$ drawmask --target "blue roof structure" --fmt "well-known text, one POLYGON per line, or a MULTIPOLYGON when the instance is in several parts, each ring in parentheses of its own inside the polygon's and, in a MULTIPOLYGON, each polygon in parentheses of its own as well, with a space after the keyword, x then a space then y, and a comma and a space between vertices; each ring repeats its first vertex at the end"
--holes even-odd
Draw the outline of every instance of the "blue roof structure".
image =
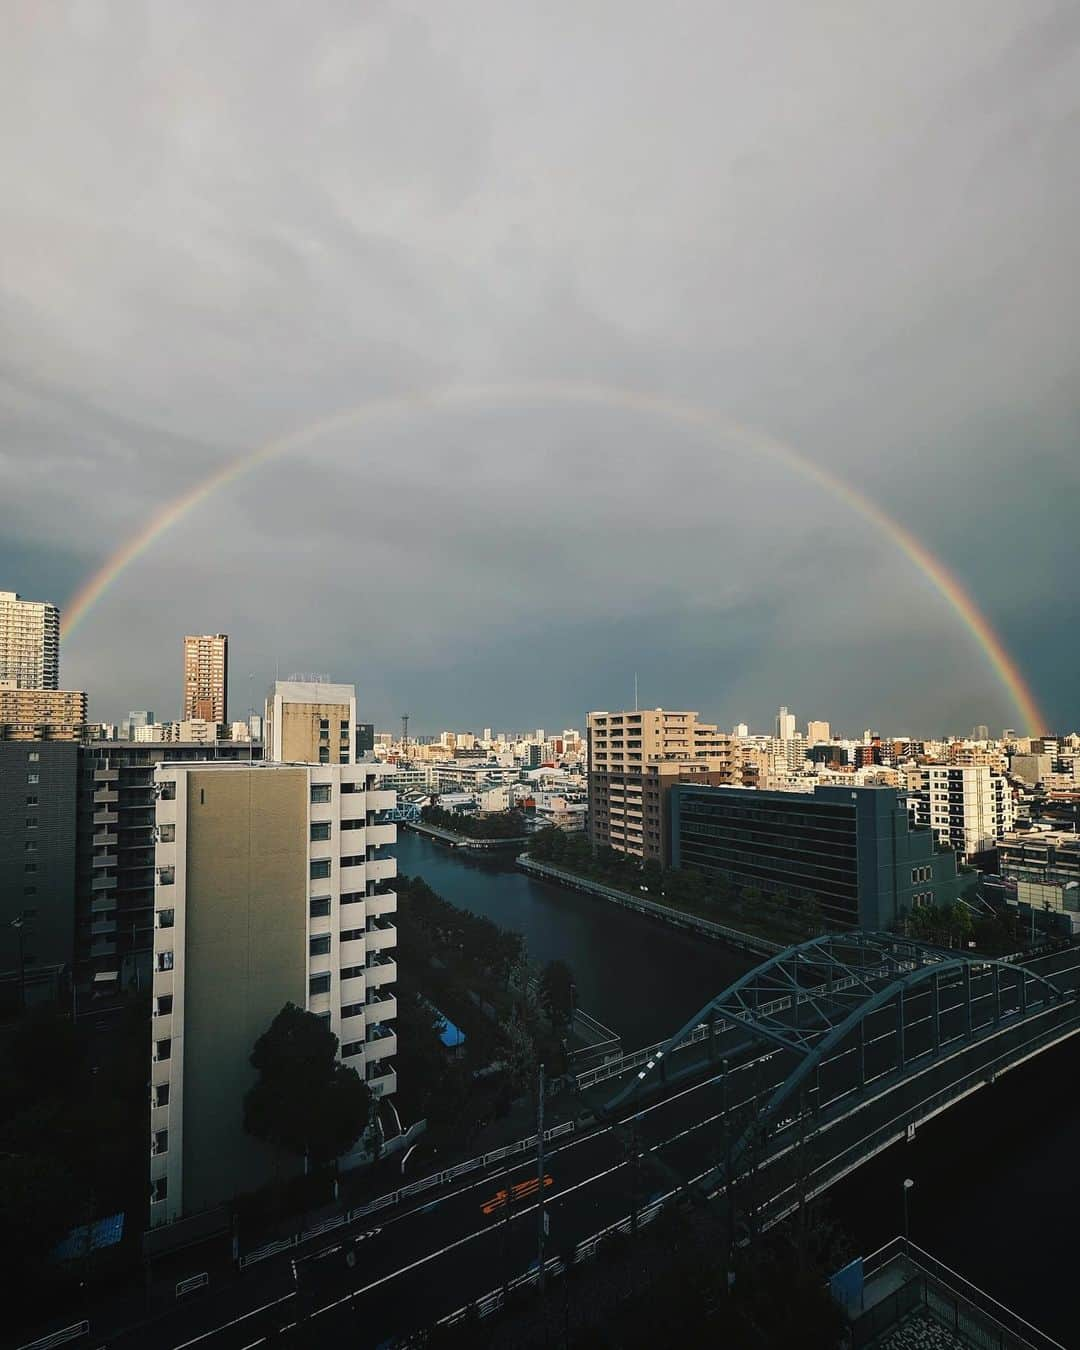
POLYGON ((88 1225, 83 1225, 70 1231, 66 1238, 53 1249, 52 1258, 57 1261, 77 1260, 87 1253, 118 1245, 123 1238, 124 1212, 95 1221, 89 1228, 89 1247, 87 1247, 88 1225))

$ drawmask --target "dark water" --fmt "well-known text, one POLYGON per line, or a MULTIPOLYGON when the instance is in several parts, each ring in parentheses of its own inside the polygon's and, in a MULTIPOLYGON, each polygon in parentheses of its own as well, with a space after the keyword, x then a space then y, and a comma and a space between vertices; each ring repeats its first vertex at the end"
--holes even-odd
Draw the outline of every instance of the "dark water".
MULTIPOLYGON (((1075 1273, 1080 1244, 1080 1044, 1074 1041, 1035 1059, 922 1127, 914 1143, 896 1145, 829 1192, 828 1209, 865 1255, 903 1230, 902 1181, 909 1176, 916 1184, 910 1195, 910 1238, 1070 1349, 1080 1350, 1080 1284, 1075 1273)), ((534 880, 514 868, 512 857, 475 856, 448 850, 403 829, 399 834, 399 870, 420 875, 449 900, 523 933, 534 960, 565 959, 575 972, 581 1006, 622 1033, 628 1050, 669 1035, 750 965, 747 958, 603 902, 534 880)))
POLYGON ((397 846, 398 868, 403 873, 422 876, 433 889, 455 904, 524 934, 531 960, 564 959, 574 972, 580 1007, 621 1034, 628 1051, 668 1036, 690 1019, 709 999, 753 965, 746 957, 611 904, 535 880, 514 867, 513 854, 476 855, 449 849, 401 828, 397 846))

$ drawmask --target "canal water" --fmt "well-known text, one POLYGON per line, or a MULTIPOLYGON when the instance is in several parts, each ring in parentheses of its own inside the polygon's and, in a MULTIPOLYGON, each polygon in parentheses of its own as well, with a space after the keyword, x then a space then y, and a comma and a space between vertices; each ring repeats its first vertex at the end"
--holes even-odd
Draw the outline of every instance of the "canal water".
MULTIPOLYGON (((866 1254, 903 1230, 903 1178, 913 1179, 909 1211, 911 1239, 1072 1350, 1080 1350, 1080 1296, 1075 1285, 1080 1230, 1080 1046, 1075 1040, 1031 1062, 956 1106, 920 1130, 913 1144, 899 1143, 828 1193, 827 1212, 853 1236, 857 1251, 866 1254)), ((475 855, 448 849, 402 828, 397 849, 400 872, 421 876, 448 900, 524 934, 533 960, 565 959, 575 973, 580 1006, 621 1033, 628 1050, 670 1035, 712 997, 751 966, 751 958, 599 900, 533 879, 515 868, 512 855, 475 855)))

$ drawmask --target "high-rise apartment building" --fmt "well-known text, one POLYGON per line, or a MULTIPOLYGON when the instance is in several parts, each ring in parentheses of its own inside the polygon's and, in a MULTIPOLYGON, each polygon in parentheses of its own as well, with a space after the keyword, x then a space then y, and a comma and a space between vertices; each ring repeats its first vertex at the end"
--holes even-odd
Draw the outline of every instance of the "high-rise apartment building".
POLYGON ((223 724, 227 723, 228 649, 228 638, 226 634, 188 636, 184 637, 184 676, 182 720, 195 719, 223 724))
POLYGON ((19 689, 57 689, 59 684, 59 659, 60 637, 59 609, 51 603, 24 600, 16 592, 0 591, 0 681, 12 680, 19 689))
POLYGON ((951 846, 963 859, 972 854, 990 849, 1014 824, 1013 800, 1008 780, 985 765, 949 765, 924 765, 924 791, 925 819, 941 844, 951 846))
POLYGON ((29 1004, 41 997, 55 998, 72 962, 76 831, 76 762, 78 747, 73 743, 24 744, 0 742, 0 998, 9 1014, 24 996, 29 1004))
POLYGON ((643 859, 666 862, 666 800, 671 787, 680 777, 678 765, 695 762, 695 770, 686 770, 686 776, 711 773, 717 777, 708 781, 737 782, 738 758, 733 738, 718 731, 716 725, 700 723, 696 711, 638 710, 590 712, 587 717, 590 842, 596 847, 610 847, 643 859))
POLYGON ((339 1038, 341 1062, 354 1067, 377 1097, 396 1091, 396 1020, 395 825, 383 819, 395 806, 397 794, 380 787, 381 766, 278 764, 163 764, 155 770, 157 828, 150 1143, 152 1227, 218 1204, 271 1179, 274 1158, 242 1131, 243 1098, 256 1077, 248 1062, 253 1045, 288 1001, 313 1013, 339 1038))
POLYGON ((829 721, 811 720, 808 724, 806 741, 811 745, 831 742, 831 729, 829 721))
POLYGON ((775 736, 778 741, 785 742, 793 740, 796 734, 796 720, 794 715, 789 712, 787 706, 781 706, 775 720, 775 736))
POLYGON ((54 688, 20 688, 13 679, 0 680, 0 741, 80 741, 87 733, 87 694, 83 691, 61 691, 54 688))
POLYGON ((356 698, 354 685, 305 680, 276 681, 267 697, 265 711, 265 759, 276 762, 319 764, 354 764, 356 759, 354 732, 356 720, 356 698))

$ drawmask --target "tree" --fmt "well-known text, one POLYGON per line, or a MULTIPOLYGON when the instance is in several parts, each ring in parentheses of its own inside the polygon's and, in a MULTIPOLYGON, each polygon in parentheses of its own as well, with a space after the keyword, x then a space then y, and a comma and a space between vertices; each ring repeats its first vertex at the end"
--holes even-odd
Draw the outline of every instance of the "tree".
POLYGON ((560 960, 552 960, 544 967, 540 980, 540 1002, 555 1030, 564 1033, 568 1030, 573 1017, 574 999, 574 984, 573 973, 568 965, 560 960))
POLYGON ((260 1077, 244 1098, 244 1125, 246 1132, 294 1155, 308 1158, 316 1166, 331 1162, 349 1150, 371 1122, 374 1104, 370 1091, 355 1070, 336 1060, 338 1040, 317 1017, 291 1003, 287 1003, 255 1045, 250 1060, 260 1077))

